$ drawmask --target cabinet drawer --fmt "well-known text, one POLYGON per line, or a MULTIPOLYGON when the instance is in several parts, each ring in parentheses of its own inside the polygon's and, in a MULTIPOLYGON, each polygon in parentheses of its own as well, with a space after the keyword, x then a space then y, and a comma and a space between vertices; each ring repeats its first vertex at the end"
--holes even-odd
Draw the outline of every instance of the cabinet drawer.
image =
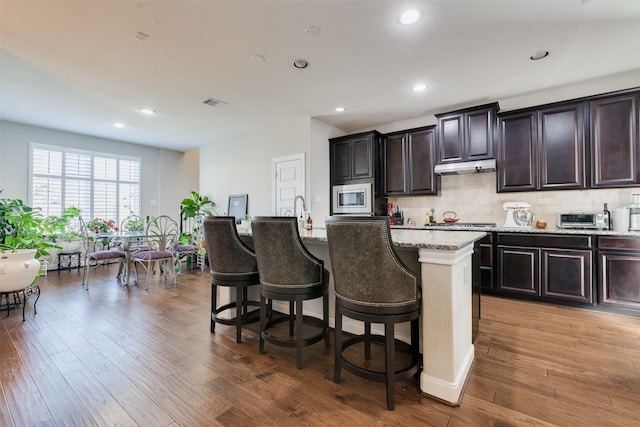
POLYGON ((544 247, 566 249, 591 249, 593 236, 587 235, 562 235, 540 234, 497 233, 497 241, 498 245, 534 247, 540 248, 544 247))
POLYGON ((636 251, 640 251, 640 238, 636 237, 610 236, 598 236, 598 248, 601 249, 615 250, 636 251))

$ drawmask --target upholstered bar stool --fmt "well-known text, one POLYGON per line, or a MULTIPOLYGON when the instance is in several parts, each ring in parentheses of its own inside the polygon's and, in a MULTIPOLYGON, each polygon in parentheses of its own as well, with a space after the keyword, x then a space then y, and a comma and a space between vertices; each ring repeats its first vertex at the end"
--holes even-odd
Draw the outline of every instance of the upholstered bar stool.
POLYGON ((248 287, 260 284, 255 253, 241 241, 238 235, 234 217, 207 217, 204 221, 204 233, 211 274, 212 291, 211 300, 211 317, 210 332, 215 332, 215 324, 236 325, 236 340, 239 344, 242 340, 241 331, 242 325, 257 321, 259 317, 259 310, 248 311, 249 306, 259 306, 259 301, 249 301, 247 295, 248 287), (227 304, 218 307, 217 298, 217 290, 219 286, 235 288, 236 300, 227 304), (221 313, 230 311, 235 308, 235 316, 222 317, 221 313))
POLYGON ((296 217, 259 217, 252 221, 252 232, 255 251, 257 258, 261 286, 260 307, 260 354, 264 353, 264 341, 276 345, 296 348, 296 366, 302 369, 302 348, 324 340, 326 349, 330 346, 328 323, 328 289, 329 273, 324 267, 324 262, 309 253, 301 242, 296 217), (289 302, 289 313, 281 317, 271 316, 267 320, 267 300, 285 301, 289 302), (322 320, 303 313, 303 301, 322 298, 323 317, 322 320), (289 337, 282 334, 275 335, 276 324, 289 321, 289 337), (319 328, 318 332, 305 336, 305 325, 319 328))
POLYGON ((326 218, 327 236, 336 295, 335 310, 335 357, 334 382, 339 383, 341 378, 341 368, 367 379, 386 383, 387 406, 390 411, 395 408, 394 385, 396 381, 407 378, 417 373, 420 367, 419 340, 419 316, 421 293, 416 276, 402 262, 396 253, 391 240, 388 217, 357 217, 342 216, 326 218), (366 361, 371 359, 371 341, 384 342, 385 354, 384 371, 370 369, 347 358, 344 353, 348 348, 358 343, 364 343, 364 354, 366 361), (396 353, 395 324, 409 321, 411 326, 410 361, 408 365, 396 370, 396 353), (364 321, 364 334, 355 336, 343 341, 342 330, 342 316, 364 321), (384 324, 384 335, 371 334, 371 323, 384 324))

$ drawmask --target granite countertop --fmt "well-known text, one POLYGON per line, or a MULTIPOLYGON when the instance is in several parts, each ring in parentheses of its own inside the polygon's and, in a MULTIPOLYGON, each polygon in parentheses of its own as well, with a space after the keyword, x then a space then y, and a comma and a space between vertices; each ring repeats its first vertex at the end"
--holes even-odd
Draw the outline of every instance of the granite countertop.
POLYGON ((395 225, 391 226, 392 230, 434 230, 439 231, 441 230, 446 232, 451 231, 473 231, 496 232, 529 233, 565 234, 570 235, 594 235, 617 236, 627 236, 640 237, 640 231, 625 231, 582 229, 560 229, 548 227, 544 229, 540 229, 533 227, 529 229, 525 228, 508 228, 499 226, 491 227, 477 227, 457 226, 453 225, 444 227, 440 226, 405 226, 395 225))
MULTIPOLYGON (((459 230, 438 230, 423 228, 419 229, 416 227, 406 227, 399 229, 394 227, 391 231, 392 240, 395 246, 408 248, 421 249, 456 250, 460 249, 484 237, 486 234, 485 230, 471 230, 467 229, 459 230)), ((327 243, 326 228, 315 228, 310 231, 300 231, 300 236, 303 242, 310 242, 327 243)), ((238 227, 238 231, 241 236, 251 236, 251 232, 238 227)))

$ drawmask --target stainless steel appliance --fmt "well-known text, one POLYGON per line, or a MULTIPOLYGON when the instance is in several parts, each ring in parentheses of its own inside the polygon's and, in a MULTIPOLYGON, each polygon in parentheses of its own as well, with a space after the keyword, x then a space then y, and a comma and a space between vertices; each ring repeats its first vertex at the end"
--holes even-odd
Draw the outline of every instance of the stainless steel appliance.
POLYGON ((604 230, 609 229, 609 225, 610 219, 608 213, 601 211, 595 211, 593 212, 576 212, 560 213, 558 216, 557 227, 560 229, 589 229, 604 230))
POLYGON ((361 183, 359 184, 335 185, 332 189, 332 214, 349 214, 374 215, 374 199, 372 183, 361 183))

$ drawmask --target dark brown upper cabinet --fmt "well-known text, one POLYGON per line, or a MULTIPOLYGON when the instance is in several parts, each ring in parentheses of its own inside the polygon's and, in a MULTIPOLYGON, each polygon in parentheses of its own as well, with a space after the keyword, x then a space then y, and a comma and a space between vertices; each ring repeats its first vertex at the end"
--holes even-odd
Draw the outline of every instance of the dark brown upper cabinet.
POLYGON ((331 185, 338 184, 354 180, 363 179, 373 179, 375 175, 376 163, 378 158, 377 154, 378 142, 380 135, 377 131, 369 132, 330 139, 330 153, 331 185))
POLYGON ((385 196, 422 195, 437 194, 438 178, 434 173, 436 146, 435 125, 429 127, 421 128, 387 134, 382 137, 382 168, 383 192, 385 196))
POLYGON ((585 102, 577 102, 499 114, 498 159, 498 192, 570 189, 586 189, 585 147, 586 141, 584 128, 585 116, 585 102))
POLYGON ((640 154, 638 129, 640 118, 638 108, 640 101, 640 94, 636 93, 607 97, 590 101, 591 163, 591 187, 596 188, 619 187, 635 186, 640 184, 640 154))
POLYGON ((490 159, 494 159, 494 139, 496 114, 499 108, 498 103, 494 103, 436 115, 438 122, 438 141, 439 163, 446 163, 490 159))

